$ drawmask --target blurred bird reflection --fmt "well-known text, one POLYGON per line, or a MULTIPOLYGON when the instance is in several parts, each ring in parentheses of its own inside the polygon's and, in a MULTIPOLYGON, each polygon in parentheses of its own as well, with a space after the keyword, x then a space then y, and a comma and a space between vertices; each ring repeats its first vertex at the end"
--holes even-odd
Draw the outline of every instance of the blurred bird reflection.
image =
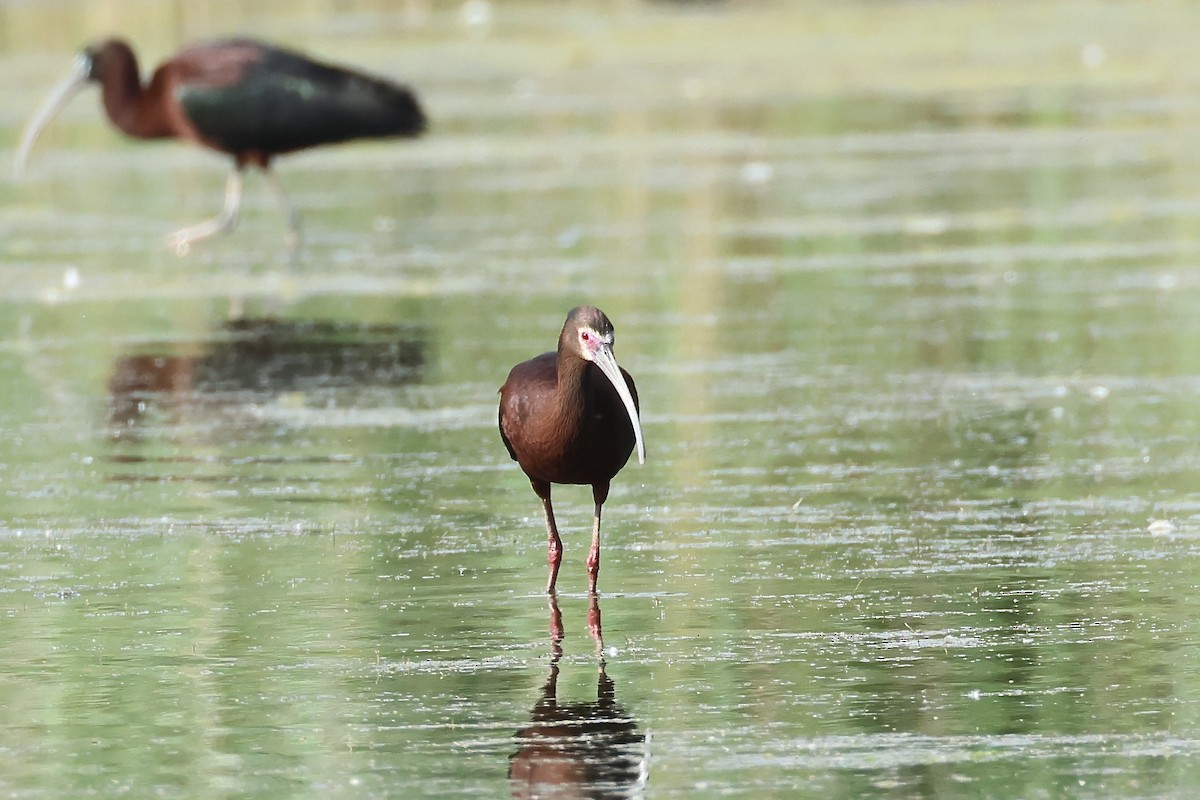
POLYGON ((638 731, 638 725, 617 702, 614 683, 606 674, 600 610, 597 595, 589 595, 588 625, 595 643, 598 661, 596 701, 561 703, 557 695, 563 635, 562 617, 555 594, 549 595, 552 656, 549 675, 531 715, 531 724, 517 732, 518 750, 510 757, 509 776, 514 798, 586 798, 592 800, 610 800, 643 797, 648 771, 647 737, 638 731))
POLYGON ((114 438, 133 438, 145 422, 163 414, 176 414, 190 407, 226 407, 254 403, 285 392, 357 386, 398 386, 418 380, 425 365, 427 348, 423 329, 417 326, 375 325, 265 318, 230 320, 207 342, 188 344, 163 344, 161 350, 125 355, 116 361, 109 383, 111 420, 114 438))

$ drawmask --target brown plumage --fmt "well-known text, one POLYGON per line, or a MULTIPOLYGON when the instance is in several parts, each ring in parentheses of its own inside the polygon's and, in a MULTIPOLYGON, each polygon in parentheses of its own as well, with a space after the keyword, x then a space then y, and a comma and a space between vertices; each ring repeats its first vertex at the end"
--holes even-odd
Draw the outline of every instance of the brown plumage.
POLYGON ((318 62, 301 54, 249 39, 216 40, 187 47, 160 65, 143 85, 134 51, 121 39, 108 39, 83 50, 71 75, 49 96, 26 130, 16 156, 16 169, 20 173, 39 134, 61 108, 88 82, 100 84, 104 109, 114 125, 126 134, 139 139, 178 138, 230 155, 234 161, 222 213, 214 219, 178 231, 172 238, 177 251, 184 252, 193 241, 232 229, 238 218, 244 167, 262 168, 288 219, 291 245, 299 244, 299 219, 288 205, 270 167, 273 157, 310 147, 369 137, 416 136, 424 130, 426 117, 409 89, 359 72, 318 62))
POLYGON ((644 448, 636 388, 630 375, 619 367, 612 352, 614 337, 612 324, 600 309, 586 305, 570 311, 560 335, 557 351, 546 353, 514 366, 500 392, 499 429, 510 455, 522 468, 543 505, 547 529, 549 573, 547 592, 554 592, 563 548, 556 526, 551 501, 551 484, 591 484, 595 506, 592 543, 587 562, 590 592, 595 593, 599 569, 601 508, 607 497, 611 481, 637 447, 639 463, 644 463, 644 448))

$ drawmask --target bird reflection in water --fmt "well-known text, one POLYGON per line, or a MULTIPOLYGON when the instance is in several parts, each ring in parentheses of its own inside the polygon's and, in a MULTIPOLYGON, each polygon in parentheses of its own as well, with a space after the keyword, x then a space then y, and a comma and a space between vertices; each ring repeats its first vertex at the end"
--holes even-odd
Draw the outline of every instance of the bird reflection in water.
POLYGON ((515 733, 519 746, 510 759, 509 776, 514 798, 587 798, 598 800, 642 797, 646 783, 649 757, 646 737, 638 731, 638 724, 617 704, 614 683, 606 674, 599 602, 596 594, 589 594, 588 628, 596 644, 598 663, 597 697, 594 702, 561 703, 557 696, 563 635, 562 617, 555 594, 549 595, 552 656, 549 676, 542 690, 542 697, 533 708, 530 725, 515 733))
POLYGON ((427 359, 424 331, 416 326, 378 325, 309 321, 291 321, 267 318, 231 320, 210 341, 195 345, 163 345, 160 351, 125 355, 117 360, 109 383, 112 432, 115 439, 136 439, 146 424, 164 414, 177 415, 193 409, 235 408, 258 403, 285 392, 348 387, 403 385, 418 380, 427 359))

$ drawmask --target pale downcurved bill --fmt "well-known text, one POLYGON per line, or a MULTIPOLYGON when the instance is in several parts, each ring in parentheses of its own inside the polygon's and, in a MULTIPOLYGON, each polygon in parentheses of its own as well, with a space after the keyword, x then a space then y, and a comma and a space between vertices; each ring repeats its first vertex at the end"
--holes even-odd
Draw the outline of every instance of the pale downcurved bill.
POLYGON ((597 349, 595 353, 594 362, 614 386, 626 409, 634 430, 639 464, 645 464, 645 451, 642 428, 638 411, 610 347, 604 346, 597 349))
POLYGON ((14 159, 14 171, 18 176, 22 174, 31 151, 41 133, 48 124, 88 81, 91 71, 91 60, 85 55, 80 55, 76 60, 71 74, 58 85, 45 100, 25 129, 14 159))

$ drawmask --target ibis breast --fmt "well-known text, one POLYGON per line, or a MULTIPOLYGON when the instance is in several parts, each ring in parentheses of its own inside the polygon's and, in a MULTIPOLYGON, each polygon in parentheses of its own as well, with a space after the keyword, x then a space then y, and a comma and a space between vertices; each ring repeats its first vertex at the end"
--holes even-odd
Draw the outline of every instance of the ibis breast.
MULTIPOLYGON (((501 435, 511 456, 532 480, 566 484, 608 483, 626 463, 635 446, 635 433, 624 406, 614 387, 597 367, 589 363, 583 371, 583 389, 577 402, 561 401, 557 377, 557 353, 550 352, 514 366, 500 392, 499 425, 501 435)), ((637 406, 638 400, 633 378, 622 368, 621 373, 637 406)))

